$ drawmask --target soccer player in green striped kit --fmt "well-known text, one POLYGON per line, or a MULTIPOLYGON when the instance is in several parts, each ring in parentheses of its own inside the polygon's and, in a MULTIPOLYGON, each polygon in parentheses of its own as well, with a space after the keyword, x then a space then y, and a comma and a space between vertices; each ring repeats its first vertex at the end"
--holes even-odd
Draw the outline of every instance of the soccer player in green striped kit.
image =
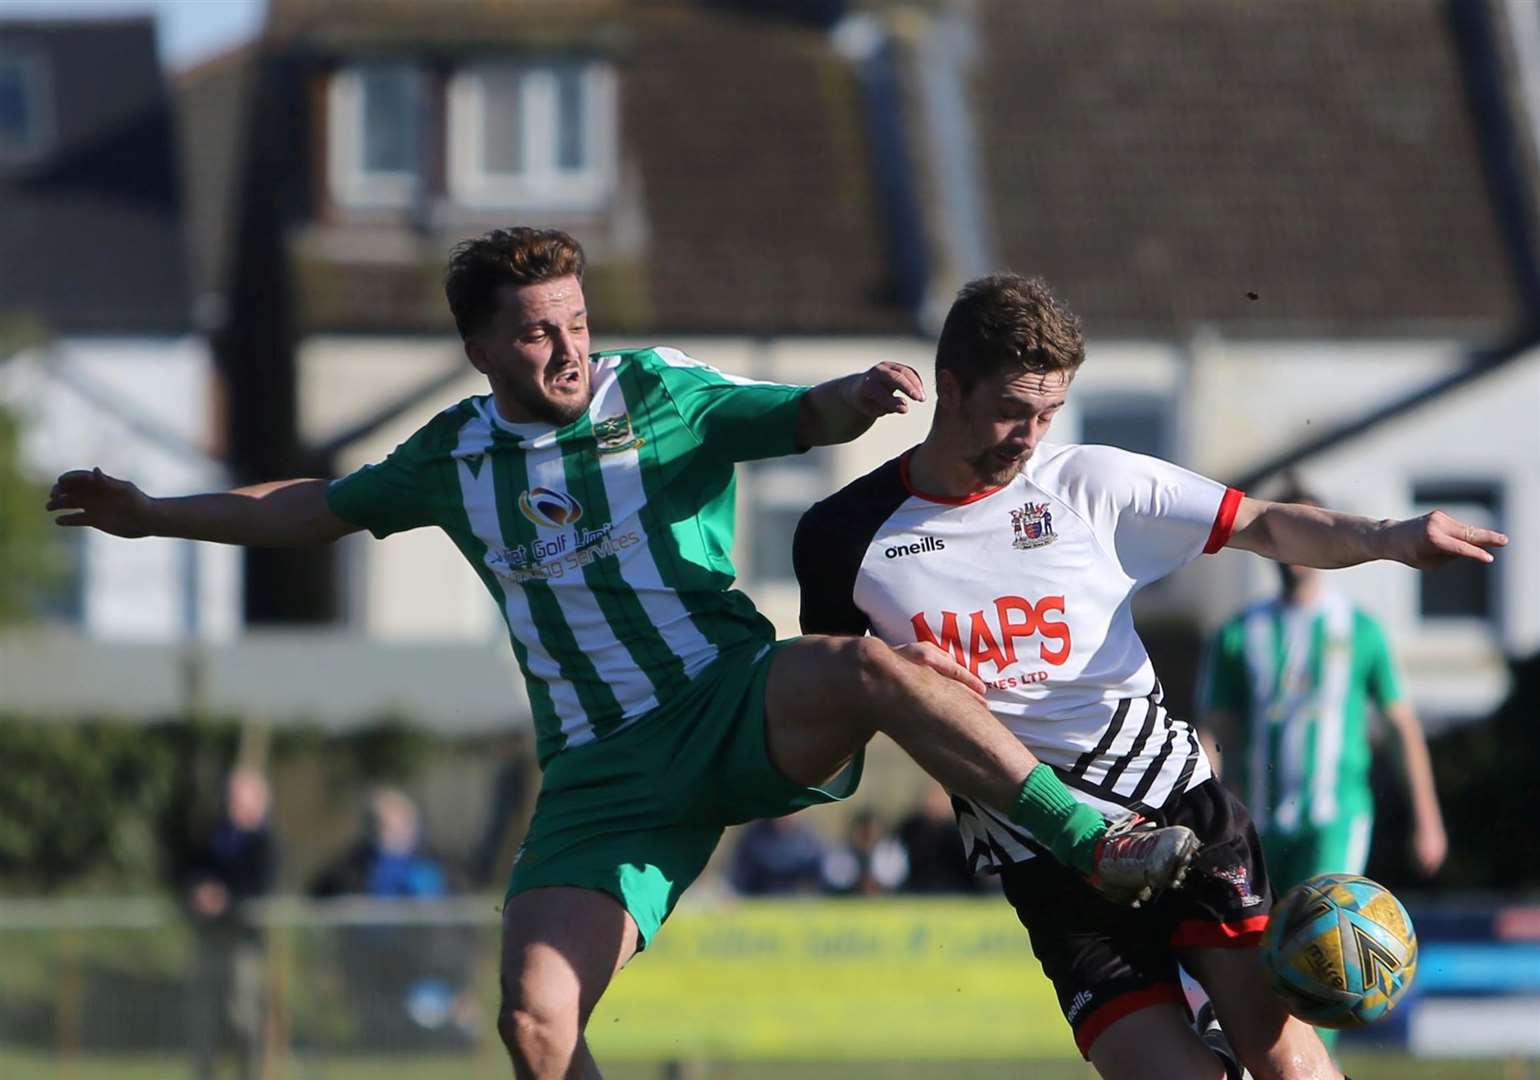
MULTIPOLYGON (((1370 779, 1370 710, 1387 720, 1410 796, 1412 811, 1411 856, 1422 874, 1433 875, 1445 859, 1447 843, 1423 730, 1403 690, 1388 640, 1377 620, 1327 585, 1319 568, 1281 564, 1282 594, 1246 608, 1228 621, 1213 638, 1205 666, 1203 732, 1212 760, 1223 763, 1223 776, 1245 800, 1258 828, 1270 876, 1279 895, 1302 880, 1321 873, 1362 874, 1368 859, 1373 807, 1370 779)), ((1320 499, 1294 485, 1274 501, 1321 507, 1320 499)), ((1338 1033, 1324 1030, 1320 1033, 1330 1049, 1338 1033)))
POLYGON ((514 865, 504 910, 499 1028, 519 1077, 598 1077, 582 1028, 615 972, 648 943, 711 854, 725 826, 846 797, 858 783, 864 744, 878 731, 888 734, 943 785, 1023 823, 1057 857, 1114 900, 1135 903, 1180 883, 1198 843, 1191 829, 1115 826, 1081 802, 988 712, 979 679, 933 644, 886 645, 874 638, 810 636, 783 642, 732 583, 734 464, 850 440, 925 393, 916 371, 891 362, 810 388, 751 382, 723 374, 672 349, 652 348, 590 354, 581 247, 560 231, 514 228, 465 242, 450 257, 445 290, 470 363, 490 382, 491 394, 469 398, 435 416, 384 460, 339 480, 289 479, 181 498, 154 498, 98 469, 65 472, 49 494, 60 525, 95 527, 119 536, 163 535, 256 546, 323 544, 365 527, 378 537, 426 525, 443 529, 478 574, 504 616, 530 698, 544 780, 530 831, 514 865))

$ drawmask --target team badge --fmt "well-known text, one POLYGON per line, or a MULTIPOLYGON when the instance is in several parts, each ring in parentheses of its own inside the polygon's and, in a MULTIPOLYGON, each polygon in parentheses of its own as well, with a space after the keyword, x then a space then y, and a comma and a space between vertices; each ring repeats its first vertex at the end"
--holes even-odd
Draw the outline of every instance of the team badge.
POLYGON ((1013 547, 1020 549, 1032 549, 1048 545, 1056 540, 1057 536, 1052 527, 1052 515, 1047 503, 1038 504, 1027 502, 1022 508, 1010 510, 1013 532, 1013 547))
POLYGON ((518 505, 521 512, 532 523, 552 528, 562 528, 574 524, 582 517, 583 509, 580 503, 570 495, 543 487, 536 487, 519 494, 518 505))
POLYGON ((1241 907, 1247 908, 1262 904, 1263 898, 1252 891, 1246 866, 1237 865, 1230 868, 1220 868, 1209 871, 1212 876, 1228 884, 1236 895, 1241 907))
POLYGON ((596 441, 596 451, 600 456, 618 453, 644 445, 646 441, 634 433, 629 415, 623 412, 620 416, 608 418, 595 424, 593 430, 596 441))

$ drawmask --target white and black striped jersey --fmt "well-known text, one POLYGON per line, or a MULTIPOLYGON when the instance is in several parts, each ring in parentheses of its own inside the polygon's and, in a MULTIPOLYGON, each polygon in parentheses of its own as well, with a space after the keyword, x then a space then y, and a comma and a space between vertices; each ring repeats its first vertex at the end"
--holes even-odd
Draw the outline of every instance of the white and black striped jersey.
MULTIPOLYGON (((799 522, 794 547, 804 633, 874 634, 892 645, 927 639, 948 650, 986 683, 992 711, 1083 800, 1110 817, 1129 808, 1153 814, 1212 774, 1192 726, 1168 714, 1148 655, 1134 628, 1130 606, 1135 591, 1227 542, 1241 493, 1167 462, 1105 446, 1044 444, 1010 483, 962 499, 916 492, 909 480, 905 453, 812 507, 799 522)), ((988 808, 954 798, 963 835, 975 870, 1026 860, 1042 849, 1025 830, 988 808)))

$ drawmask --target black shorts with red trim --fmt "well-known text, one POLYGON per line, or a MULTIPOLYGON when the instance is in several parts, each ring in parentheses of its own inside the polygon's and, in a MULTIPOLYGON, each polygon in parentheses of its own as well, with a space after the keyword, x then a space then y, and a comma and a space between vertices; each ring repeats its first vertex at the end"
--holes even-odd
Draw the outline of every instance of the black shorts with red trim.
POLYGON ((1194 830, 1202 843, 1183 886, 1138 909, 1111 903, 1095 892, 1081 875, 1046 856, 1009 866, 1001 873, 1005 893, 1029 933, 1033 951, 1053 985, 1083 1057, 1103 1030, 1120 1017, 1164 1001, 1186 1006, 1178 975, 1177 950, 1193 947, 1256 947, 1265 928, 1272 898, 1257 833, 1243 804, 1215 778, 1185 793, 1156 819, 1160 825, 1185 825, 1194 830))

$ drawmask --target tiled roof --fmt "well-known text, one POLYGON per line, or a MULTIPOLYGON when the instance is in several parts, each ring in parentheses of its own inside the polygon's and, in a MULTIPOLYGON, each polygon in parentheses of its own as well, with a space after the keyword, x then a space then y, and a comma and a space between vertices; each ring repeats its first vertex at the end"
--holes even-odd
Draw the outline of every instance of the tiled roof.
POLYGON ((179 186, 175 170, 175 142, 168 97, 161 81, 150 19, 19 21, 0 24, 7 53, 30 57, 44 74, 35 83, 44 98, 44 138, 35 155, 0 163, 0 311, 33 319, 51 332, 130 333, 180 332, 189 326, 179 186))
POLYGON ((1482 167, 1476 128, 1446 10, 1440 0, 1317 0, 1039 3, 979 0, 978 136, 999 252, 1012 268, 1048 276, 1095 334, 1181 332, 1204 321, 1233 332, 1374 333, 1442 326, 1496 328, 1516 323, 1518 302, 1482 167))
MULTIPOLYGON (((443 60, 501 51, 581 48, 598 52, 614 65, 618 77, 623 199, 634 199, 642 240, 639 246, 614 243, 615 221, 540 219, 572 229, 591 249, 590 300, 605 328, 614 332, 903 332, 912 316, 893 296, 861 93, 850 64, 836 54, 824 29, 812 22, 675 2, 622 3, 615 0, 527 0, 498 4, 469 0, 417 3, 346 0, 276 0, 269 31, 269 47, 287 55, 320 57, 325 63, 387 51, 443 60)), ((327 244, 310 242, 293 255, 301 280, 347 279, 349 286, 299 300, 300 318, 312 328, 389 329, 380 321, 409 316, 419 329, 448 327, 439 295, 413 296, 434 276, 413 263, 367 266, 367 281, 338 272, 327 244), (395 298, 379 309, 379 296, 395 298)))

